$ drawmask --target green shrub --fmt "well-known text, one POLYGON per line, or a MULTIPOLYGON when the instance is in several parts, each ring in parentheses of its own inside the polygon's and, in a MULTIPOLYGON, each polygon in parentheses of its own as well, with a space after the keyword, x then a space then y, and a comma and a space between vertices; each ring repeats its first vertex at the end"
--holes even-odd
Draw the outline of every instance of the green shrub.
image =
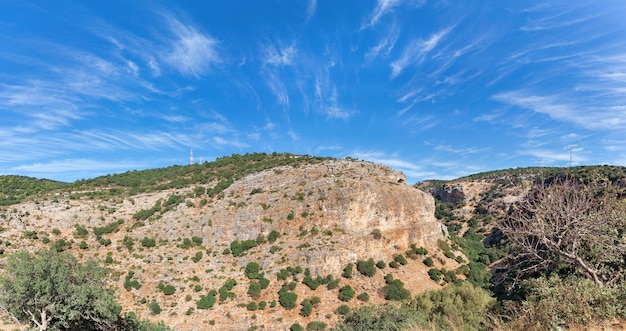
POLYGON ((260 268, 259 264, 255 262, 250 262, 246 265, 245 272, 244 271, 245 275, 248 279, 257 279, 259 278, 259 274, 260 268))
POLYGON ((257 246, 257 244, 256 240, 253 240, 249 239, 251 240, 240 241, 236 240, 230 243, 230 249, 233 256, 237 257, 240 256, 246 251, 257 246))
POLYGON ((267 302, 265 301, 260 301, 258 305, 258 309, 260 310, 264 310, 266 308, 267 304, 267 302))
POLYGON ((144 237, 141 241, 142 246, 148 248, 156 246, 156 240, 152 238, 144 237))
POLYGON ((194 292, 200 292, 202 290, 202 286, 198 284, 197 283, 194 287, 194 292))
POLYGON ((175 293, 176 289, 173 285, 162 283, 164 282, 160 282, 158 286, 158 289, 164 293, 166 295, 171 295, 175 293))
POLYGON ((129 271, 125 277, 125 280, 123 285, 127 292, 134 288, 138 290, 141 286, 137 279, 133 279, 134 275, 134 271, 129 271))
POLYGON ((385 300, 401 301, 405 300, 410 299, 411 295, 409 291, 404 288, 404 284, 401 280, 390 277, 387 281, 387 285, 382 289, 385 293, 385 300))
POLYGON ((440 270, 434 268, 430 268, 432 269, 429 269, 428 273, 431 279, 437 282, 441 280, 441 274, 440 270))
POLYGON ((216 296, 215 298, 216 293, 215 291, 211 291, 208 295, 204 296, 201 296, 199 301, 195 304, 197 304, 197 309, 209 309, 214 305, 216 301, 216 296))
POLYGON ((429 267, 432 267, 434 264, 434 262, 432 258, 431 257, 427 257, 421 262, 425 263, 423 264, 429 267))
POLYGON ((87 244, 84 240, 79 243, 79 248, 84 250, 89 248, 88 247, 88 245, 87 244))
POLYGON ((262 288, 261 290, 261 284, 257 281, 252 281, 251 283, 250 281, 249 287, 247 293, 249 295, 254 299, 259 299, 262 288))
POLYGON ((408 263, 404 256, 400 254, 395 254, 393 258, 395 259, 393 260, 401 265, 406 265, 408 263))
POLYGON ((378 240, 382 238, 382 235, 380 230, 378 229, 374 229, 371 233, 374 239, 378 240))
POLYGON ((377 262, 376 265, 377 268, 382 270, 383 269, 386 267, 386 263, 383 261, 381 260, 377 262))
POLYGON ((249 311, 253 311, 257 310, 258 307, 256 302, 252 301, 253 302, 250 302, 246 305, 246 309, 249 311))
POLYGON ((197 246, 201 245, 203 241, 202 237, 197 236, 193 236, 192 239, 193 243, 197 246))
POLYGON ((393 260, 395 261, 391 261, 389 264, 390 267, 393 268, 399 268, 400 266, 400 265, 397 261, 393 260))
POLYGON ((337 314, 342 315, 347 315, 350 311, 350 309, 348 305, 342 304, 337 309, 337 314))
POLYGON ((350 263, 343 269, 342 277, 347 278, 352 278, 353 270, 353 265, 354 264, 350 263))
POLYGON ((93 231, 96 236, 99 236, 104 234, 108 234, 113 232, 117 232, 119 229, 119 225, 122 224, 118 221, 115 221, 106 225, 103 227, 95 227, 94 226, 93 231))
POLYGON ((80 237, 84 237, 88 235, 88 231, 86 228, 79 224, 75 224, 74 228, 75 226, 76 231, 75 235, 80 238, 80 237))
POLYGON ((290 326, 290 331, 303 331, 305 330, 304 327, 300 325, 300 324, 296 322, 297 323, 295 323, 290 326))
POLYGON ((148 305, 148 307, 150 310, 152 314, 157 315, 161 313, 161 309, 159 305, 156 301, 152 300, 148 305))
MULTIPOLYGON (((373 331, 384 330, 435 330, 435 328, 429 326, 427 321, 416 311, 395 305, 376 305, 374 306, 364 306, 359 309, 348 314, 349 309, 346 305, 346 315, 334 328, 334 330, 342 331, 363 330, 361 331, 369 330, 373 331)), ((436 330, 447 330, 450 328, 440 328, 436 330)))
POLYGON ((357 297, 358 300, 365 302, 369 301, 369 297, 370 298, 368 293, 364 292, 360 294, 357 297))
POLYGON ((195 263, 197 263, 202 259, 203 255, 204 254, 200 251, 196 252, 196 253, 194 257, 192 257, 192 261, 195 263))
POLYGON ((122 241, 123 245, 126 247, 128 251, 132 251, 133 250, 133 246, 134 242, 132 238, 128 236, 124 236, 123 240, 122 241))
POLYGON ((438 329, 449 326, 450 321, 454 321, 459 325, 463 325, 465 329, 481 329, 481 325, 487 321, 488 312, 495 306, 495 299, 491 298, 485 290, 474 286, 467 282, 461 282, 461 283, 445 287, 439 290, 427 291, 417 295, 413 301, 408 305, 412 308, 425 313, 427 318, 436 324, 438 329))
POLYGON ((265 278, 261 276, 259 279, 259 282, 261 289, 267 289, 270 283, 269 279, 265 278))
POLYGON ((358 261, 357 264, 357 269, 361 274, 366 276, 369 277, 373 277, 375 274, 377 269, 376 268, 374 260, 370 258, 369 260, 365 261, 358 261))
POLYGON ((319 321, 312 321, 307 324, 306 330, 309 331, 322 331, 326 330, 327 324, 323 322, 319 321))
POLYGON ((288 310, 295 308, 295 307, 297 303, 297 294, 290 291, 286 285, 283 285, 279 291, 279 302, 282 307, 288 310))
POLYGON ((302 307, 299 313, 301 316, 306 317, 310 316, 312 312, 313 308, 313 305, 309 299, 306 299, 301 302, 301 305, 302 307))
POLYGON ((346 285, 339 290, 339 293, 338 298, 342 301, 346 302, 352 300, 355 295, 355 293, 353 289, 348 285, 346 285))
POLYGON ((270 243, 273 243, 279 238, 280 234, 278 231, 274 230, 272 230, 268 236, 268 238, 267 238, 270 243))
POLYGON ((340 279, 331 279, 326 286, 327 289, 329 290, 333 290, 339 287, 340 281, 340 279))

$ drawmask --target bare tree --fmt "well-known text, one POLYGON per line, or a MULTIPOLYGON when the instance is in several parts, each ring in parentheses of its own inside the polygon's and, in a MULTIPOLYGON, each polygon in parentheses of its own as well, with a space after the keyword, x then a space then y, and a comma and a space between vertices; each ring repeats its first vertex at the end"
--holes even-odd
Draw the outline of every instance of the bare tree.
POLYGON ((559 266, 565 265, 591 279, 599 286, 608 285, 624 277, 626 249, 626 202, 618 197, 617 191, 609 184, 602 185, 598 183, 583 185, 576 179, 565 178, 550 184, 539 184, 516 209, 512 211, 509 218, 499 222, 498 226, 509 239, 518 252, 509 259, 509 268, 513 273, 516 280, 536 272, 552 270, 559 266))

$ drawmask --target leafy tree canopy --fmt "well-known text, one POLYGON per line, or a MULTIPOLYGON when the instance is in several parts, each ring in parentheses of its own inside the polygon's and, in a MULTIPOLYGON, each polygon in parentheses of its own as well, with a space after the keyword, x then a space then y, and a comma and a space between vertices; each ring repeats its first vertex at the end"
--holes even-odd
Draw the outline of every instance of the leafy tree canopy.
POLYGON ((116 303, 112 292, 106 289, 104 281, 107 271, 92 260, 82 263, 78 262, 72 255, 51 250, 43 249, 33 255, 25 251, 17 252, 8 257, 6 271, 0 278, 0 305, 10 313, 13 318, 23 323, 36 326, 40 330, 114 330, 121 319, 119 315, 121 307, 116 303))

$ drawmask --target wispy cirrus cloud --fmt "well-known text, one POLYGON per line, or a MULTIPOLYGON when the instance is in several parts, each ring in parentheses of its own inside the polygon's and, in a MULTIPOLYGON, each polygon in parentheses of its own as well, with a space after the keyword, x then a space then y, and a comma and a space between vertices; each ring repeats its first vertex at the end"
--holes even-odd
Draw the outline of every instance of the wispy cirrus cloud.
POLYGON ((170 15, 168 18, 172 32, 175 38, 172 41, 169 51, 165 54, 164 58, 167 63, 184 75, 191 76, 198 78, 209 72, 212 66, 222 61, 217 49, 218 42, 215 38, 205 33, 199 32, 197 28, 184 24, 174 17, 170 15))
POLYGON ((315 15, 317 7, 317 0, 310 0, 307 8, 306 15, 306 20, 307 22, 315 15))
POLYGON ((401 74, 406 68, 412 65, 419 64, 423 62, 427 53, 436 48, 441 41, 453 28, 452 26, 443 29, 433 34, 427 40, 419 39, 411 41, 404 49, 400 57, 390 64, 392 70, 391 77, 394 78, 401 74))
POLYGON ((380 56, 384 57, 388 57, 394 48, 398 40, 400 34, 400 30, 394 22, 391 26, 388 32, 379 40, 377 44, 369 48, 365 54, 365 58, 366 62, 370 62, 380 56))
POLYGON ((264 65, 281 66, 289 66, 294 64, 296 53, 297 55, 297 49, 294 41, 287 46, 279 46, 271 44, 267 44, 263 46, 263 57, 262 61, 264 65))
POLYGON ((403 4, 408 2, 412 7, 420 7, 427 1, 423 0, 408 1, 400 0, 378 0, 376 6, 365 22, 361 26, 361 30, 373 27, 376 25, 383 16, 391 12, 396 8, 403 4))
POLYGON ((589 104, 586 102, 575 98, 573 99, 565 95, 553 95, 543 96, 534 94, 531 92, 522 90, 501 93, 494 95, 493 99, 510 105, 540 113, 545 114, 556 120, 566 122, 573 123, 585 128, 596 130, 600 129, 619 130, 626 128, 626 109, 621 110, 599 105, 589 104))

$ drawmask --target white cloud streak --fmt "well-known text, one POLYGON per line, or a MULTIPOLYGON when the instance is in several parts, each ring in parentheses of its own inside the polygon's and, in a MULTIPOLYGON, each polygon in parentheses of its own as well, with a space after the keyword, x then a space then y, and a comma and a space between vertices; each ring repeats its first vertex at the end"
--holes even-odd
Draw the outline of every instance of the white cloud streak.
POLYGON ((218 41, 210 36, 197 31, 197 29, 191 26, 182 23, 171 15, 169 18, 172 32, 176 38, 172 43, 171 48, 164 57, 165 61, 181 73, 187 76, 192 76, 198 78, 208 73, 212 65, 222 62, 217 50, 218 41))
POLYGON ((453 27, 448 27, 437 32, 431 35, 428 39, 424 40, 420 39, 414 40, 407 45, 403 51, 401 56, 390 64, 392 70, 391 77, 394 78, 401 74, 403 70, 412 65, 420 64, 424 61, 426 54, 436 48, 443 38, 451 31, 453 27))

